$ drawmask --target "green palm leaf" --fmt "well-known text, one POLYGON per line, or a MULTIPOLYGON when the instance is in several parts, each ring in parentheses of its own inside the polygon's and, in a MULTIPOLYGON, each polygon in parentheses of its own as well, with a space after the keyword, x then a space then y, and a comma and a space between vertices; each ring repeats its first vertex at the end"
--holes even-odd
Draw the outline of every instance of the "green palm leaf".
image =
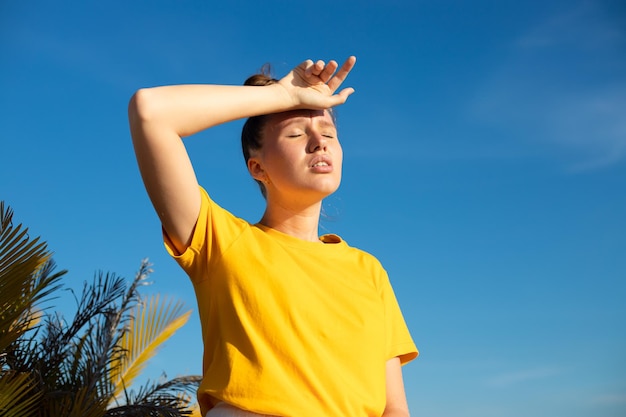
POLYGON ((144 298, 135 308, 131 315, 127 330, 119 341, 121 352, 113 359, 109 379, 114 384, 113 399, 119 398, 123 392, 143 370, 147 364, 148 360, 156 354, 160 346, 188 321, 191 311, 182 313, 183 303, 179 301, 175 302, 166 298, 162 299, 158 295, 148 298, 144 298))

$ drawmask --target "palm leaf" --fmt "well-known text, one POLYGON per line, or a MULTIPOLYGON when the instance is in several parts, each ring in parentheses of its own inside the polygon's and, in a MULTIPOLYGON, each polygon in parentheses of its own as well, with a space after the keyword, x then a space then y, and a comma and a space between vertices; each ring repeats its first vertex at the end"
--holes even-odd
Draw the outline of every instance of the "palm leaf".
POLYGON ((137 305, 132 313, 128 328, 118 342, 122 352, 113 359, 109 378, 114 384, 113 398, 118 398, 122 393, 144 369, 148 360, 156 354, 160 346, 185 324, 189 318, 191 311, 181 313, 184 303, 169 301, 165 298, 162 299, 158 295, 148 298, 144 298, 142 302, 137 305))
POLYGON ((18 373, 10 371, 3 371, 0 375, 0 415, 7 416, 9 412, 12 417, 29 417, 37 409, 38 403, 41 397, 41 392, 36 391, 36 387, 32 382, 30 373, 18 373))
POLYGON ((0 352, 3 352, 23 334, 31 328, 35 320, 36 304, 59 287, 56 283, 65 272, 65 270, 53 275, 54 263, 50 260, 51 254, 47 249, 47 245, 38 238, 30 239, 27 228, 23 229, 21 225, 13 226, 13 211, 0 201, 0 352))
POLYGON ((58 416, 69 417, 102 417, 106 412, 106 403, 87 387, 82 387, 69 391, 48 393, 44 401, 41 405, 40 415, 54 417, 58 416))
POLYGON ((189 408, 191 413, 190 416, 191 417, 202 417, 200 408, 198 403, 196 402, 194 402, 189 408))
POLYGON ((146 415, 179 417, 182 416, 194 416, 194 410, 192 404, 192 396, 198 388, 202 378, 199 376, 181 376, 170 380, 157 382, 150 382, 140 388, 137 393, 133 392, 126 392, 125 405, 109 409, 107 412, 107 417, 120 416, 146 415), (142 410, 149 410, 154 408, 154 412, 149 414, 135 414, 135 412, 142 410), (129 414, 125 413, 134 410, 129 414))
POLYGON ((92 417, 113 416, 177 416, 189 414, 190 392, 199 385, 199 377, 181 378, 140 389, 138 395, 126 394, 126 404, 109 412, 114 390, 119 394, 125 385, 129 385, 156 352, 158 347, 189 319, 190 312, 182 313, 182 305, 155 297, 141 301, 138 289, 145 284, 150 271, 148 261, 144 260, 138 273, 130 286, 125 286, 125 280, 110 274, 100 273, 91 284, 85 283, 81 297, 77 299, 77 312, 69 322, 60 314, 38 306, 61 286, 58 282, 65 271, 54 273, 55 265, 45 243, 38 238, 32 238, 22 225, 13 226, 13 211, 0 201, 0 416, 23 417, 40 416, 92 417))

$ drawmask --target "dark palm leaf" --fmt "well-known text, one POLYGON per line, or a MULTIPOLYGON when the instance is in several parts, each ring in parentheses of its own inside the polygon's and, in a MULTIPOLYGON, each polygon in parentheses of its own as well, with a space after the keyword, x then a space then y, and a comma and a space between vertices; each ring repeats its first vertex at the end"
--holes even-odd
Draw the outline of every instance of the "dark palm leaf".
POLYGON ((67 322, 61 314, 38 309, 39 303, 61 287, 58 282, 65 271, 54 273, 55 265, 45 243, 29 237, 26 229, 12 224, 12 211, 0 203, 0 416, 29 417, 54 417, 58 416, 83 417, 181 416, 190 414, 189 405, 191 396, 199 384, 200 377, 183 377, 143 387, 136 393, 126 393, 126 403, 113 408, 115 384, 111 380, 111 374, 121 374, 119 369, 127 352, 124 344, 119 342, 130 332, 134 311, 140 302, 139 287, 145 284, 150 271, 149 263, 144 260, 134 280, 127 286, 125 280, 114 275, 101 273, 95 276, 93 283, 84 285, 73 319, 67 322))
POLYGON ((163 405, 138 404, 140 405, 126 405, 107 410, 105 416, 108 417, 176 417, 187 416, 191 414, 189 411, 163 405))
POLYGON ((178 398, 178 394, 191 393, 195 393, 202 379, 200 376, 181 376, 165 381, 153 383, 149 383, 139 389, 137 394, 129 394, 128 402, 135 403, 139 403, 159 401, 167 401, 171 396, 178 398))
POLYGON ((11 371, 4 371, 0 380, 0 416, 25 417, 30 416, 36 411, 42 394, 36 390, 36 386, 32 380, 32 375, 28 373, 19 373, 11 371))
POLYGON ((144 414, 154 416, 170 416, 174 417, 191 415, 191 411, 189 408, 191 398, 195 393, 201 381, 201 376, 182 376, 165 381, 148 383, 139 389, 136 393, 126 391, 126 403, 129 404, 109 409, 106 416, 113 417, 118 416, 121 411, 128 411, 133 410, 130 415, 141 415, 133 413, 148 409, 144 407, 155 407, 155 412, 164 412, 168 410, 166 414, 144 414))
POLYGON ((28 229, 23 229, 21 225, 13 226, 13 211, 0 202, 0 352, 6 352, 9 346, 36 323, 36 305, 58 288, 58 281, 65 271, 53 274, 54 264, 50 259, 51 254, 47 249, 45 242, 40 242, 38 238, 31 239, 28 234, 28 229))

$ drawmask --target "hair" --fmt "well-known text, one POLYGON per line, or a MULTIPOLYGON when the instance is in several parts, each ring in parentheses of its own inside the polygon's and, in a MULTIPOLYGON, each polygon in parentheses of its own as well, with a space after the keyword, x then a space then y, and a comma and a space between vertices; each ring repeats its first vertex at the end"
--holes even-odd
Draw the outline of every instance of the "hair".
MULTIPOLYGON (((263 131, 269 115, 260 115, 248 118, 243 126, 241 136, 241 142, 242 150, 246 165, 247 165, 252 153, 253 152, 262 148, 263 142, 263 131)), ((279 82, 279 80, 271 76, 271 66, 265 63, 261 68, 259 73, 253 75, 246 79, 244 86, 265 86, 274 84, 279 82)), ((265 184, 261 181, 255 179, 264 198, 267 198, 267 194, 265 184)), ((334 109, 330 108, 328 110, 334 124, 336 125, 336 115, 334 109)))
MULTIPOLYGON (((251 156, 252 152, 262 148, 263 131, 267 119, 267 115, 249 117, 242 128, 241 139, 242 150, 246 165, 251 156)), ((269 64, 265 64, 258 73, 249 77, 243 84, 247 86, 265 86, 275 84, 278 80, 270 76, 271 68, 269 64)), ((265 185, 260 181, 255 179, 259 187, 264 198, 266 198, 266 192, 265 185)))

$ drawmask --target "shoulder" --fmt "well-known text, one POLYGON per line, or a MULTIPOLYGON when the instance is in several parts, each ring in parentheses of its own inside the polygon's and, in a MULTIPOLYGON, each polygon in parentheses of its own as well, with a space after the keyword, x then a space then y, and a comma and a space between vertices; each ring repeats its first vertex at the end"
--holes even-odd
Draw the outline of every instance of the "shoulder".
POLYGON ((345 246, 345 250, 342 251, 342 255, 354 264, 355 268, 366 273, 366 274, 374 279, 374 282, 378 288, 382 281, 388 280, 386 271, 378 258, 369 252, 358 247, 352 246, 340 237, 336 235, 324 235, 327 236, 332 236, 337 239, 345 246))
POLYGON ((353 256, 357 257, 366 263, 378 268, 383 268, 381 263, 376 256, 367 251, 355 246, 351 246, 348 242, 344 240, 339 236, 333 235, 342 241, 348 249, 348 250, 353 256))
POLYGON ((192 236, 191 243, 188 247, 197 252, 205 252, 209 254, 221 251, 246 230, 250 228, 250 224, 245 220, 237 217, 210 198, 206 191, 200 186, 201 202, 201 206, 199 215, 192 236))

